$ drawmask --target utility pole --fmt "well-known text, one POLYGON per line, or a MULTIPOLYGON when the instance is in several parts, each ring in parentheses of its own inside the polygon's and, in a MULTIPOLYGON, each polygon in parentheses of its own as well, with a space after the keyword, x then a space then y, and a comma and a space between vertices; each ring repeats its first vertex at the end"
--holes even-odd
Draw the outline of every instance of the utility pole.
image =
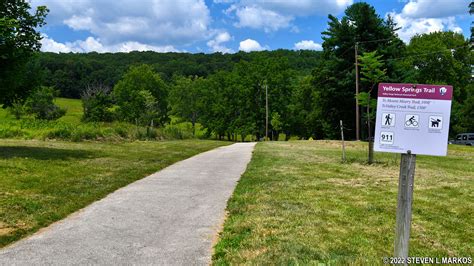
POLYGON ((266 82, 265 83, 265 88, 266 104, 266 124, 265 137, 265 141, 268 141, 268 86, 266 82))
POLYGON ((358 42, 355 42, 355 60, 356 80, 356 140, 359 141, 360 139, 360 127, 359 105, 357 95, 358 97, 359 91, 359 80, 358 61, 358 42))

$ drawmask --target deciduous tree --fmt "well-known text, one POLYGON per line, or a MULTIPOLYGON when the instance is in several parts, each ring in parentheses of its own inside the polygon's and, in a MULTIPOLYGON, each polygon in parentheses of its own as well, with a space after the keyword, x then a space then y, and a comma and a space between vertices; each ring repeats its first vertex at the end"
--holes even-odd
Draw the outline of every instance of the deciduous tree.
POLYGON ((157 124, 162 125, 168 121, 169 121, 168 114, 167 89, 166 85, 158 74, 154 72, 152 67, 148 65, 132 66, 127 73, 123 77, 115 86, 113 92, 118 108, 117 112, 120 119, 128 122, 145 124, 146 125, 150 124, 152 119, 157 124), (146 111, 150 104, 150 95, 157 102, 153 105, 156 110, 154 110, 155 114, 152 118, 147 115, 146 111))
POLYGON ((4 104, 4 106, 8 106, 18 99, 24 99, 32 88, 31 81, 27 82, 26 79, 34 79, 35 75, 26 78, 24 73, 28 60, 34 53, 40 49, 40 45, 41 36, 37 29, 45 24, 44 20, 49 10, 44 6, 40 6, 34 11, 30 13, 30 5, 29 1, 23 0, 4 0, 0 2, 0 104, 4 104))
POLYGON ((371 95, 378 83, 383 81, 387 79, 386 73, 386 69, 383 69, 384 64, 381 61, 381 56, 377 54, 377 50, 372 52, 367 52, 360 56, 359 57, 361 69, 361 80, 365 82, 368 86, 365 92, 363 92, 355 97, 359 97, 359 104, 366 106, 367 110, 367 123, 368 141, 369 145, 368 150, 368 163, 371 164, 373 163, 373 141, 372 137, 373 135, 372 128, 371 124, 372 124, 373 117, 372 113, 375 113, 374 109, 376 104, 375 100, 371 98, 371 95))

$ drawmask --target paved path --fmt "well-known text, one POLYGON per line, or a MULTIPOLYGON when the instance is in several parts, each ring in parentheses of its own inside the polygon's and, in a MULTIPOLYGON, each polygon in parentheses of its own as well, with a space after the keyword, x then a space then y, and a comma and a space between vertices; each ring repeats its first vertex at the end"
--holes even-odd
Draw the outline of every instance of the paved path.
POLYGON ((234 189, 237 182, 251 158, 254 143, 238 143, 232 145, 215 149, 198 155, 170 166, 157 173, 122 188, 61 221, 26 239, 0 250, 0 264, 5 265, 60 265, 104 264, 109 265, 153 264, 168 265, 205 265, 210 263, 213 242, 223 221, 226 204, 234 189))

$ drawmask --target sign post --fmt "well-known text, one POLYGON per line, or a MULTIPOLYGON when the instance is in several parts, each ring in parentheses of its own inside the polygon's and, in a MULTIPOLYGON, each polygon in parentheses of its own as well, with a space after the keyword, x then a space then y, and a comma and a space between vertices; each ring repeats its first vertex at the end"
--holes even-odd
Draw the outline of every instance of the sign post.
POLYGON ((416 154, 443 156, 447 155, 448 138, 452 96, 453 92, 452 86, 442 85, 406 84, 398 84, 380 83, 378 89, 377 112, 374 142, 374 151, 401 153, 400 173, 399 177, 398 198, 396 218, 396 229, 394 249, 394 256, 405 261, 408 256, 412 209, 416 154))
POLYGON ((401 157, 399 181, 397 210, 396 217, 396 226, 395 241, 394 256, 397 258, 407 258, 408 254, 411 222, 413 194, 414 179, 416 160, 416 155, 412 154, 410 150, 406 154, 402 154, 401 157))
POLYGON ((341 133, 342 147, 342 162, 346 162, 345 146, 344 139, 344 137, 343 122, 344 121, 340 120, 340 129, 341 133))

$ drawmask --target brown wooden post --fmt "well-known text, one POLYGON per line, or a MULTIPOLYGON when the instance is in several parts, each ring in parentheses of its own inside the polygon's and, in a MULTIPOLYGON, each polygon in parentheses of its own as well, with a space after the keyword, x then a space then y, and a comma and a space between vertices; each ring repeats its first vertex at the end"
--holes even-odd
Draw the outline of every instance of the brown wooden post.
POLYGON ((343 123, 341 119, 340 122, 340 128, 341 132, 342 148, 342 161, 345 162, 346 162, 345 146, 344 139, 343 123))
POLYGON ((407 258, 408 256, 411 224, 412 208, 413 196, 414 180, 416 161, 416 155, 411 153, 410 149, 406 154, 401 154, 401 158, 398 193, 398 200, 396 218, 396 229, 394 251, 394 257, 399 258, 407 258))

